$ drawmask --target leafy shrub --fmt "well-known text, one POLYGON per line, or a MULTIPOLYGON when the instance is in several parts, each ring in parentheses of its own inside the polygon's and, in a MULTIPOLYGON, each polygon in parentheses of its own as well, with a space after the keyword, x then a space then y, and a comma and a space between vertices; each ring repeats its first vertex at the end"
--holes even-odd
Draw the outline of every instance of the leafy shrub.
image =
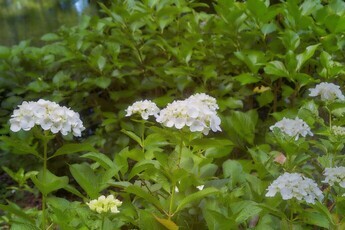
MULTIPOLYGON (((333 125, 344 126, 344 102, 325 102, 309 97, 309 91, 317 82, 329 82, 343 86, 343 66, 345 5, 341 0, 321 1, 310 0, 304 1, 290 0, 270 5, 269 1, 251 0, 244 2, 221 0, 211 2, 215 12, 199 11, 207 6, 201 2, 181 0, 142 1, 114 1, 109 8, 101 4, 103 17, 86 17, 78 27, 61 29, 41 37, 47 43, 41 47, 32 47, 26 40, 13 47, 0 47, 0 66, 2 142, 1 147, 5 159, 13 156, 8 153, 22 153, 20 142, 38 148, 34 133, 9 134, 8 121, 13 109, 24 100, 48 99, 65 105, 79 111, 86 127, 79 144, 71 144, 72 137, 55 136, 57 142, 49 145, 51 155, 62 150, 67 153, 86 152, 82 157, 89 160, 67 159, 72 176, 82 192, 72 192, 84 200, 97 198, 102 192, 112 190, 123 198, 123 210, 118 217, 106 216, 102 220, 79 201, 71 201, 51 196, 47 201, 51 215, 50 221, 65 228, 87 226, 111 225, 133 227, 142 229, 177 228, 194 229, 198 228, 221 229, 256 228, 261 229, 302 228, 343 226, 343 200, 340 187, 324 187, 325 201, 313 205, 265 197, 267 186, 283 172, 297 172, 321 182, 323 169, 343 165, 343 140, 333 133, 333 125), (197 92, 206 92, 217 99, 223 132, 204 137, 165 129, 150 121, 144 122, 125 118, 125 109, 136 100, 151 99, 161 108, 174 100, 183 99, 197 92), (269 132, 269 126, 285 117, 293 119, 298 116, 309 125, 315 136, 296 139, 287 138, 281 133, 269 132), (62 221, 67 211, 71 214, 66 222, 62 221), (287 158, 280 165, 278 156, 287 158), (79 147, 86 143, 92 150, 79 147), (205 189, 198 191, 198 185, 205 185, 205 189), (178 154, 182 161, 177 165, 178 154)), ((30 213, 24 213, 11 202, 5 209, 32 223, 30 213)), ((13 167, 20 167, 12 162, 7 163, 13 167)))

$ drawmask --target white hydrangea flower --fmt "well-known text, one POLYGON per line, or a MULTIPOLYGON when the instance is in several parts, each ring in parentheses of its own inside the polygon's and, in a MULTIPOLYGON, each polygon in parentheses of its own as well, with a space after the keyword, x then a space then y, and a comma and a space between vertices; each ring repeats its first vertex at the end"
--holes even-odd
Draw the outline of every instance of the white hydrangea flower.
POLYGON ((282 120, 276 123, 272 126, 270 126, 270 130, 272 131, 276 128, 280 129, 281 132, 289 136, 294 137, 295 137, 295 140, 298 140, 299 136, 300 135, 304 137, 306 137, 308 135, 313 136, 313 134, 311 131, 309 126, 301 119, 297 117, 294 119, 289 119, 284 117, 282 120))
POLYGON ((19 107, 18 109, 14 110, 10 120, 10 128, 13 132, 17 132, 21 130, 28 131, 36 125, 40 125, 43 130, 49 130, 53 133, 61 132, 62 135, 66 135, 71 132, 72 132, 74 136, 81 136, 81 132, 85 129, 81 120, 80 119, 79 114, 75 112, 64 106, 61 106, 54 102, 49 101, 41 99, 36 102, 29 101, 29 102, 24 101, 19 107))
POLYGON ((332 131, 335 136, 345 136, 345 127, 337 126, 332 126, 332 131))
POLYGON ((168 104, 166 108, 162 109, 156 120, 158 122, 168 127, 174 127, 178 129, 181 129, 186 126, 190 129, 191 132, 201 132, 206 135, 208 134, 211 129, 214 132, 221 131, 220 125, 221 121, 217 114, 216 110, 219 108, 214 98, 205 94, 195 94, 185 100, 178 100, 168 104))
POLYGON ((118 207, 122 205, 122 203, 120 200, 116 199, 115 199, 113 195, 109 195, 106 197, 103 195, 97 199, 91 200, 92 201, 86 203, 89 207, 92 210, 97 212, 98 213, 103 213, 111 211, 109 212, 113 213, 119 213, 118 207))
POLYGON ((133 114, 140 114, 142 118, 146 120, 152 115, 156 117, 160 110, 155 103, 149 100, 141 100, 143 101, 138 101, 134 103, 126 109, 126 116, 130 116, 133 114))
POLYGON ((300 201, 303 200, 309 203, 315 204, 315 199, 322 201, 323 197, 322 191, 318 187, 316 183, 311 179, 307 178, 302 175, 298 173, 285 173, 280 176, 274 181, 272 183, 267 189, 266 197, 274 197, 277 192, 281 194, 283 200, 288 200, 294 198, 300 201))
POLYGON ((345 96, 342 93, 339 86, 332 83, 329 83, 323 82, 319 84, 314 88, 310 89, 309 88, 310 92, 309 96, 314 97, 320 95, 322 101, 333 101, 337 99, 341 100, 345 100, 345 96))
POLYGON ((323 174, 325 176, 325 180, 321 182, 326 183, 327 183, 332 186, 336 183, 337 183, 343 188, 345 188, 345 167, 336 167, 332 168, 325 168, 325 170, 323 174))

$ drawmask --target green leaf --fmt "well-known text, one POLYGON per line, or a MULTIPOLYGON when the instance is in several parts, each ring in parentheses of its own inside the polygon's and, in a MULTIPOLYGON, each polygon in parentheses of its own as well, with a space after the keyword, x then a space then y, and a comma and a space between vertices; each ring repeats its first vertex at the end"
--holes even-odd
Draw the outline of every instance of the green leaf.
POLYGON ((97 60, 97 64, 99 69, 102 71, 104 69, 106 62, 106 58, 102 56, 99 56, 97 60))
POLYGON ((104 89, 108 88, 111 83, 111 79, 108 77, 98 77, 97 79, 93 79, 95 80, 94 83, 99 87, 103 89, 104 89))
POLYGON ((128 178, 129 180, 138 175, 143 171, 157 167, 158 167, 158 163, 157 161, 149 160, 142 160, 140 161, 134 165, 131 171, 128 176, 128 178))
POLYGON ((259 214, 262 210, 262 208, 258 207, 256 202, 247 200, 242 201, 236 202, 231 204, 231 208, 233 212, 236 216, 236 222, 238 223, 242 223, 252 217, 259 214))
POLYGON ((321 203, 322 202, 316 201, 317 202, 313 205, 312 206, 314 209, 318 211, 318 213, 322 214, 328 221, 330 226, 332 230, 336 225, 333 219, 332 215, 326 206, 321 203))
POLYGON ((34 219, 32 219, 29 215, 24 212, 22 208, 18 207, 16 204, 9 202, 8 201, 8 205, 6 205, 0 204, 0 209, 7 212, 11 213, 24 219, 30 223, 33 224, 35 223, 34 219))
POLYGON ((25 141, 9 137, 5 136, 1 136, 0 139, 1 140, 14 149, 13 153, 21 155, 26 154, 32 154, 40 158, 42 158, 36 150, 36 147, 37 146, 33 147, 25 143, 25 141))
POLYGON ((300 44, 300 40, 299 35, 295 32, 291 30, 287 30, 282 34, 281 38, 284 45, 288 50, 294 51, 300 44))
POLYGON ((307 224, 321 227, 326 229, 330 229, 330 225, 328 220, 327 217, 326 217, 320 213, 311 210, 307 210, 301 214, 301 216, 303 220, 303 222, 307 224))
POLYGON ((203 209, 203 214, 205 218, 207 225, 208 229, 211 230, 238 230, 238 227, 236 222, 225 215, 224 214, 214 210, 208 209, 203 209))
POLYGON ((10 48, 9 48, 5 46, 0 46, 0 59, 3 58, 4 58, 4 59, 9 57, 11 55, 11 51, 10 48))
POLYGON ((121 132, 125 133, 127 135, 135 141, 141 146, 143 146, 141 138, 131 131, 129 131, 122 129, 121 132))
POLYGON ((237 58, 245 63, 251 71, 253 73, 257 73, 259 69, 263 66, 266 61, 266 59, 264 53, 262 52, 251 50, 249 50, 245 52, 243 51, 238 51, 233 54, 237 57, 237 58))
POLYGON ((132 186, 128 186, 125 190, 128 194, 129 193, 133 194, 144 199, 148 202, 155 206, 160 212, 161 210, 162 212, 163 208, 158 199, 154 196, 147 192, 141 188, 137 186, 133 185, 132 186))
POLYGON ((166 228, 159 223, 152 214, 152 211, 140 210, 139 208, 138 212, 139 216, 138 221, 139 224, 138 229, 143 230, 166 230, 166 228))
POLYGON ((245 85, 255 83, 260 81, 260 78, 253 74, 249 73, 243 73, 239 75, 234 77, 234 79, 240 82, 242 84, 240 85, 245 85))
POLYGON ((315 44, 317 45, 313 45, 306 47, 306 50, 302 53, 296 56, 297 62, 297 64, 296 71, 300 70, 300 69, 306 61, 310 59, 314 54, 316 50, 320 44, 315 44))
POLYGON ((95 161, 100 164, 103 168, 108 169, 114 167, 114 163, 104 154, 97 152, 91 152, 83 155, 80 157, 91 159, 95 161))
POLYGON ((179 228, 172 220, 168 219, 166 219, 160 218, 153 214, 153 215, 157 221, 163 225, 166 229, 171 230, 178 230, 179 228))
POLYGON ((47 41, 45 42, 50 41, 55 41, 60 39, 60 38, 57 34, 53 33, 48 33, 44 35, 41 37, 42 42, 43 41, 47 41))
POLYGON ((68 185, 68 178, 67 176, 59 177, 53 174, 48 170, 47 170, 44 175, 43 171, 40 171, 37 176, 35 175, 31 176, 31 179, 35 185, 40 191, 42 194, 47 195, 52 192, 60 189, 63 188, 68 185))
POLYGON ((99 179, 95 174, 92 169, 89 165, 84 163, 85 164, 76 164, 70 165, 70 171, 72 175, 77 182, 84 190, 91 199, 94 199, 98 197, 99 193, 99 191, 103 188, 100 188, 100 183, 99 179))
POLYGON ((259 103, 260 107, 264 106, 270 103, 274 100, 274 95, 272 91, 270 90, 268 90, 264 92, 257 96, 257 98, 256 98, 259 103))
POLYGON ((209 195, 219 192, 220 191, 215 188, 211 187, 207 188, 206 188, 195 193, 189 195, 185 197, 179 202, 177 207, 175 211, 176 212, 178 212, 182 210, 187 207, 187 205, 191 203, 201 199, 209 195))
POLYGON ((69 144, 65 144, 61 147, 51 156, 47 159, 55 158, 54 157, 62 155, 71 154, 79 152, 83 152, 88 151, 93 152, 97 152, 97 151, 92 145, 83 143, 71 143, 69 144))
POLYGON ((325 24, 327 28, 328 29, 333 33, 339 33, 345 30, 345 15, 340 15, 332 14, 328 16, 325 21, 325 24))
POLYGON ((238 162, 234 160, 228 160, 224 162, 222 166, 223 170, 224 177, 226 178, 230 178, 230 180, 232 188, 233 188, 237 185, 235 184, 240 184, 244 182, 245 180, 245 175, 242 168, 242 165, 238 162))
POLYGON ((233 138, 234 142, 239 140, 235 138, 238 137, 243 140, 244 140, 250 144, 254 144, 255 132, 255 127, 258 120, 258 115, 256 111, 252 110, 245 113, 238 111, 234 111, 231 115, 226 117, 221 120, 224 121, 224 125, 225 131, 229 134, 230 138, 233 138))
POLYGON ((289 75, 289 73, 286 68, 284 64, 280 61, 272 61, 268 63, 264 69, 265 73, 281 77, 288 77, 289 75))

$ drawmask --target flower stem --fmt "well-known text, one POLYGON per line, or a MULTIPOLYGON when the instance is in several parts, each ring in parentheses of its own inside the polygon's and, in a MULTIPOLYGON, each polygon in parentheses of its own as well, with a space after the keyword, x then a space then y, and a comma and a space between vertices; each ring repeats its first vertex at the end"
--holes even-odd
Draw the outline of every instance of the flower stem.
POLYGON ((173 183, 171 194, 169 208, 168 219, 170 220, 173 215, 173 204, 175 193, 176 183, 173 183))
MULTIPOLYGON (((43 178, 42 178, 44 183, 46 182, 47 164, 47 149, 48 139, 44 139, 43 142, 43 178)), ((46 194, 43 194, 42 192, 42 229, 45 230, 46 228, 46 194)), ((44 132, 45 138, 46 136, 46 132, 44 132)))

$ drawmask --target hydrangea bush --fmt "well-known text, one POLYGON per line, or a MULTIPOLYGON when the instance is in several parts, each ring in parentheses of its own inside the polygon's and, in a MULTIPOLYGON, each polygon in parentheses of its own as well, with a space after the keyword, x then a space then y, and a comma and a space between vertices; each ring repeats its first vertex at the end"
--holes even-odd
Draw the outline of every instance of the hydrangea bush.
POLYGON ((18 229, 286 229, 345 229, 344 150, 345 120, 344 85, 343 26, 345 6, 341 1, 297 1, 289 0, 273 4, 259 0, 235 1, 229 0, 203 1, 170 0, 160 1, 115 1, 107 7, 101 4, 102 13, 100 18, 85 18, 78 27, 61 29, 42 38, 46 43, 39 49, 24 41, 13 48, 0 46, 1 123, 0 146, 3 169, 17 185, 9 185, 0 202, 0 227, 18 229), (34 206, 20 201, 35 198, 39 204, 34 206))

